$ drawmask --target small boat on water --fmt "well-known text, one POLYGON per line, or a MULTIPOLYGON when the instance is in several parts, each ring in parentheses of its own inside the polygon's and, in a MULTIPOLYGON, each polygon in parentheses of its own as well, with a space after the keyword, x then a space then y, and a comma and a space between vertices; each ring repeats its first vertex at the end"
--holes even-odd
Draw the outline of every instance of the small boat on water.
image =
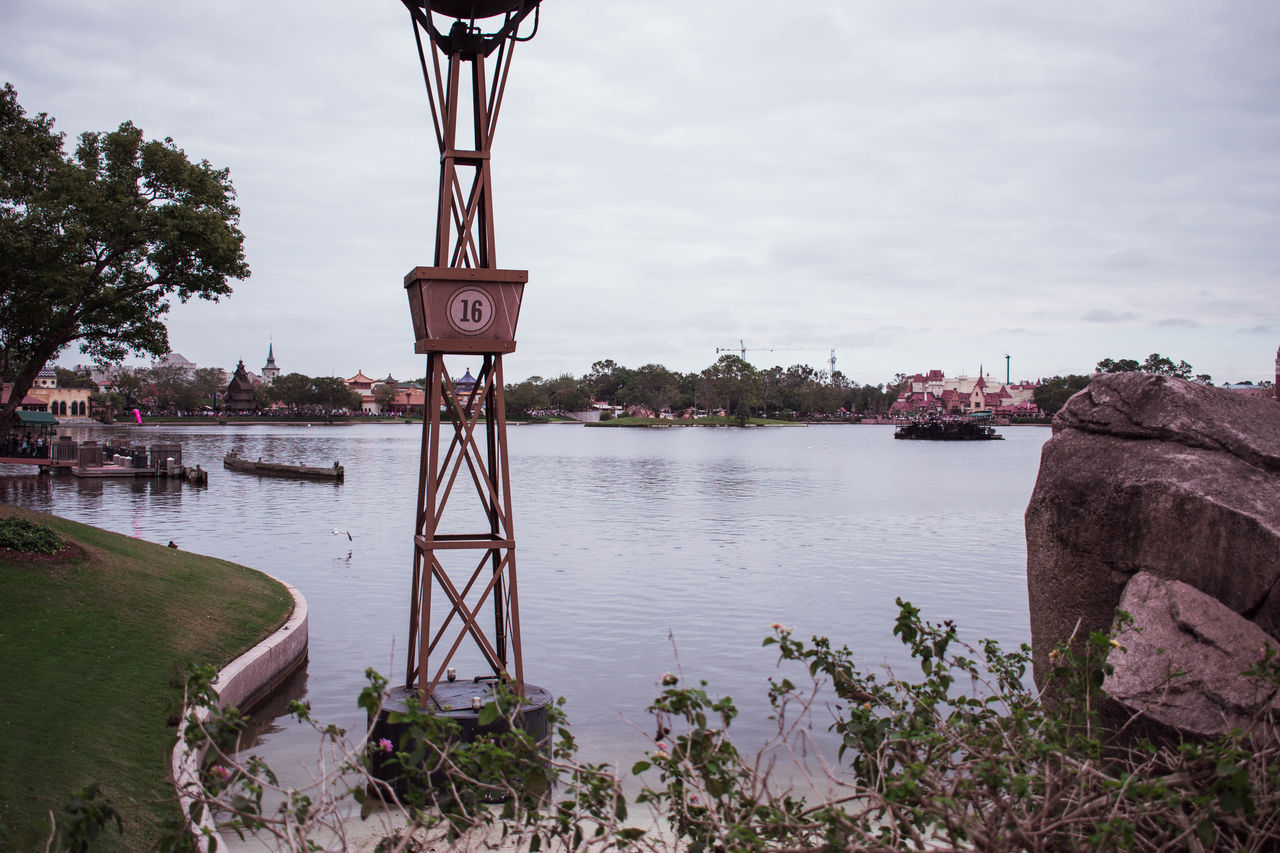
POLYGON ((260 458, 256 461, 245 459, 233 451, 224 456, 224 467, 229 470, 260 475, 335 482, 340 484, 344 479, 344 469, 336 460, 332 467, 306 466, 308 465, 265 462, 260 458))
POLYGON ((894 439, 948 441, 1003 440, 1004 436, 1000 435, 984 418, 951 418, 936 417, 916 420, 898 426, 894 433, 894 439))

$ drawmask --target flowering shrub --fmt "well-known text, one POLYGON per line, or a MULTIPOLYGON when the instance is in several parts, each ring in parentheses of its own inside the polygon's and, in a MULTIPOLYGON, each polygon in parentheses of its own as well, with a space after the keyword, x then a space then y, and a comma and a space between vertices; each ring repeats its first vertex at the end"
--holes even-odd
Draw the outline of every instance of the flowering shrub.
MULTIPOLYGON (((972 646, 960 640, 954 623, 929 624, 911 604, 901 601, 893 629, 920 670, 910 677, 861 669, 850 650, 819 636, 804 642, 779 623, 764 643, 777 648, 784 671, 806 671, 806 684, 775 676, 768 689, 778 731, 754 757, 741 754, 729 734, 737 709, 731 700, 665 672, 651 710, 656 727, 650 751, 630 768, 642 785, 633 805, 649 809, 648 819, 631 825, 618 772, 575 760, 576 745, 559 706, 550 709, 551 736, 540 742, 520 726, 520 699, 499 687, 478 718, 488 733, 468 741, 459 737, 456 724, 410 704, 387 716, 405 729, 397 744, 386 738, 349 745, 342 729, 313 722, 306 707, 295 702, 292 713, 315 728, 342 758, 308 791, 282 789, 261 757, 237 760, 231 746, 244 721, 234 708, 217 712, 206 722, 190 716, 186 737, 210 747, 210 763, 194 796, 233 831, 274 840, 279 849, 307 849, 322 829, 343 843, 351 800, 365 819, 383 821, 381 853, 467 845, 465 849, 644 850, 733 853, 961 848, 989 851, 1279 849, 1280 845, 1280 743, 1254 741, 1240 731, 1204 741, 1152 742, 1098 725, 1097 706, 1109 654, 1124 654, 1123 635, 1092 634, 1076 647, 1052 650, 1057 701, 1046 706, 1026 679, 1031 659, 1027 645, 1008 652, 989 639, 972 646), (826 766, 806 741, 819 705, 839 741, 837 765, 826 766), (778 754, 795 756, 814 784, 804 797, 777 783, 769 769, 778 754), (375 759, 400 769, 392 783, 369 772, 375 759), (263 810, 266 791, 279 806, 263 810)), ((1280 691, 1280 657, 1266 648, 1244 677, 1266 687, 1263 696, 1280 691)), ((376 717, 385 699, 386 680, 371 670, 360 704, 376 717)), ((207 681, 193 681, 192 701, 213 709, 207 681)))

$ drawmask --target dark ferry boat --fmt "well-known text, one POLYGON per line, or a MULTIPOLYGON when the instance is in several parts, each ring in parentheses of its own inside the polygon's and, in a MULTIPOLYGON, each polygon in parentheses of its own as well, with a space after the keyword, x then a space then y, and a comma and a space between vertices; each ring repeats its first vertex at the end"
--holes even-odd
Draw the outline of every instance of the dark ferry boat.
POLYGON ((937 417, 914 420, 896 427, 894 435, 894 439, 946 441, 1004 440, 1002 436, 989 424, 992 416, 990 412, 981 412, 967 418, 949 417, 937 417))

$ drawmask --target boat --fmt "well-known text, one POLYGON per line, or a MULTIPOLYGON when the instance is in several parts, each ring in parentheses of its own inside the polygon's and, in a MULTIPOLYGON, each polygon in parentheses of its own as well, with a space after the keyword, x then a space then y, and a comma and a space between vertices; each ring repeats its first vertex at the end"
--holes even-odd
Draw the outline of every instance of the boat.
POLYGON ((1004 436, 1000 435, 984 418, 952 418, 935 417, 915 420, 899 425, 894 432, 894 439, 945 441, 1003 440, 1004 436))
POLYGON ((269 476, 277 476, 298 479, 319 480, 340 483, 344 481, 344 469, 336 460, 332 467, 325 467, 269 462, 265 462, 260 458, 256 461, 245 459, 239 456, 234 450, 224 456, 224 468, 234 471, 269 476))

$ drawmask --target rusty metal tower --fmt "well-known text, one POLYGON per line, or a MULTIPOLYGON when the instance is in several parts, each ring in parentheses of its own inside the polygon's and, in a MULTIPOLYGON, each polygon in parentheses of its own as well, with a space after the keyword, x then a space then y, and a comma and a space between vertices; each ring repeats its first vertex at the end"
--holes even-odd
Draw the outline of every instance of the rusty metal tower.
POLYGON ((495 131, 514 48, 537 32, 540 0, 401 0, 409 11, 435 129, 440 164, 433 265, 417 267, 405 276, 417 352, 426 355, 427 381, 413 549, 413 571, 405 690, 446 710, 477 704, 481 682, 499 680, 525 698, 546 692, 525 683, 520 631, 516 554, 508 462, 502 357, 516 349, 515 333, 527 271, 498 268, 490 161, 495 131), (481 360, 473 388, 461 385, 447 364, 449 356, 481 360), (487 672, 455 684, 456 670, 449 665, 460 651, 487 672))

